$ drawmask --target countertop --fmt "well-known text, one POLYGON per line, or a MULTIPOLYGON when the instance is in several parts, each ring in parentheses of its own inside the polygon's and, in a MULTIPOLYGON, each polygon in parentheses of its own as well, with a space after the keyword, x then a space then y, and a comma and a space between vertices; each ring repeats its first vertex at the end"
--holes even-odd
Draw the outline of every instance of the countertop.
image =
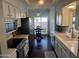
POLYGON ((15 39, 20 38, 24 38, 28 39, 28 35, 22 34, 20 34, 13 37, 15 39))
POLYGON ((67 37, 66 33, 62 33, 56 32, 55 37, 63 43, 75 56, 77 56, 78 48, 78 39, 74 38, 71 38, 67 37))

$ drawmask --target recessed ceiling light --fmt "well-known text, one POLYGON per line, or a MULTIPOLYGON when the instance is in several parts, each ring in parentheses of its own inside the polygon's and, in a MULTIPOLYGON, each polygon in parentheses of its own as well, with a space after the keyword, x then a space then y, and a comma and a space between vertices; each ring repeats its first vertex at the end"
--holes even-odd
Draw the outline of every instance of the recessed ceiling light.
POLYGON ((75 8, 75 6, 70 6, 67 8, 75 8))
POLYGON ((43 5, 44 4, 44 0, 39 0, 38 3, 39 5, 43 5))

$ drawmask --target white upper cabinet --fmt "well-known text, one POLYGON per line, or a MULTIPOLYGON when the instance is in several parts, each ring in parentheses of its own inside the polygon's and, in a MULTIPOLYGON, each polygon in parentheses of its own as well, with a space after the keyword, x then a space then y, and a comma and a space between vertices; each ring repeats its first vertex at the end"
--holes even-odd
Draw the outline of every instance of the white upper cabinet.
POLYGON ((65 8, 63 8, 62 13, 62 25, 64 26, 68 26, 72 23, 70 23, 71 18, 69 9, 65 8))
POLYGON ((24 12, 20 11, 20 18, 23 18, 23 13, 24 12))
POLYGON ((23 11, 21 11, 21 18, 25 18, 25 12, 23 11))
POLYGON ((21 27, 21 19, 17 19, 17 27, 21 27))
POLYGON ((3 9, 4 17, 10 17, 10 7, 8 3, 4 2, 3 3, 3 9))
POLYGON ((23 17, 24 15, 24 19, 26 17, 26 13, 25 11, 23 17))
POLYGON ((14 7, 8 3, 7 2, 3 2, 3 9, 4 17, 15 18, 15 7, 14 7))
POLYGON ((20 12, 21 18, 25 18, 26 17, 26 13, 25 12, 21 10, 20 12))
POLYGON ((10 16, 11 18, 15 18, 15 8, 14 7, 10 5, 10 16))
POLYGON ((13 18, 25 18, 26 17, 26 13, 21 9, 20 8, 16 8, 16 7, 12 5, 7 2, 3 2, 3 9, 4 17, 8 18, 6 17, 13 18))
POLYGON ((20 13, 18 8, 15 8, 16 19, 17 18, 21 17, 20 16, 20 13))

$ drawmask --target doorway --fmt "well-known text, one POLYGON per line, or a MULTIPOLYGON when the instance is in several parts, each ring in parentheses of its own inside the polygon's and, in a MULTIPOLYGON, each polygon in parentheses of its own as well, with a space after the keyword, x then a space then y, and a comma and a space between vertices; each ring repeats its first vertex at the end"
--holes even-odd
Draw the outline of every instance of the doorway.
POLYGON ((34 27, 35 29, 38 25, 42 28, 40 29, 44 29, 40 32, 44 35, 47 35, 48 33, 48 17, 34 17, 34 27))

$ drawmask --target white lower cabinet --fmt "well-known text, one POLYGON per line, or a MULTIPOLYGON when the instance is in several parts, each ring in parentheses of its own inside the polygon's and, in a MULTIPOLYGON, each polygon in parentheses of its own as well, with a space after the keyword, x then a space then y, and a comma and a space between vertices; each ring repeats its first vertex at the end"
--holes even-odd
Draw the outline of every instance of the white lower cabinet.
POLYGON ((71 58, 69 56, 63 48, 62 49, 62 58, 71 58))
POLYGON ((55 52, 57 53, 58 52, 58 48, 57 41, 55 43, 55 52))
POLYGON ((70 58, 70 55, 67 50, 64 50, 63 46, 62 48, 63 44, 62 46, 61 44, 57 39, 56 42, 54 43, 56 43, 55 47, 55 51, 58 57, 61 58, 70 58), (66 53, 66 51, 67 51, 67 52, 66 53))
POLYGON ((55 47, 55 51, 58 57, 61 58, 75 58, 77 57, 73 54, 72 54, 70 50, 69 51, 67 47, 66 49, 66 46, 60 43, 63 43, 61 41, 59 42, 56 38, 55 47))
POLYGON ((70 56, 72 58, 77 58, 76 55, 75 57, 73 53, 71 53, 70 56))
POLYGON ((60 45, 58 43, 57 46, 58 44, 57 53, 59 58, 61 58, 62 53, 62 49, 60 45))

